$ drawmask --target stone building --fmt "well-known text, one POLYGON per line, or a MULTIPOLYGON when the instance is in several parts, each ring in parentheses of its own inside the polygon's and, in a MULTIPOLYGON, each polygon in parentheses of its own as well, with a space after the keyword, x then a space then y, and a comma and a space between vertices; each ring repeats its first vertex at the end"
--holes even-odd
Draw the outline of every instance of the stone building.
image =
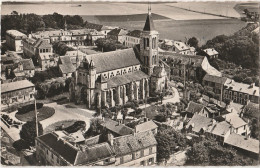
POLYGON ((23 49, 23 45, 22 41, 25 37, 26 39, 26 35, 16 30, 8 30, 6 33, 6 43, 8 47, 12 50, 19 52, 21 52, 23 49))
POLYGON ((76 102, 85 102, 88 108, 92 108, 104 106, 112 107, 112 106, 125 104, 128 101, 143 99, 149 96, 151 92, 161 91, 167 87, 167 76, 163 65, 159 65, 158 45, 159 33, 155 30, 151 14, 149 11, 144 28, 141 34, 140 44, 140 49, 136 48, 138 47, 127 49, 114 51, 110 52, 87 55, 81 62, 74 75, 73 81, 70 87, 70 101, 74 100, 76 102))

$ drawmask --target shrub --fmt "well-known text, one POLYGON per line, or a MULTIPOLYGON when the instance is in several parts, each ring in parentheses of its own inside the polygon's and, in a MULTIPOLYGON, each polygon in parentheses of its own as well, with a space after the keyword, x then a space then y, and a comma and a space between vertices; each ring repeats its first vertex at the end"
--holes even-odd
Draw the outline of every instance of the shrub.
POLYGON ((83 121, 76 121, 74 124, 64 129, 66 132, 71 133, 77 132, 78 130, 83 129, 83 131, 86 127, 86 123, 83 121))
MULTIPOLYGON (((35 104, 28 104, 30 105, 23 106, 19 108, 18 107, 18 112, 16 113, 20 114, 24 114, 30 111, 35 110, 35 104)), ((39 109, 43 107, 43 103, 36 103, 37 110, 38 109, 39 109)))
POLYGON ((13 143, 13 147, 18 151, 20 151, 24 149, 28 149, 30 147, 28 143, 24 140, 22 139, 20 139, 18 140, 13 143))

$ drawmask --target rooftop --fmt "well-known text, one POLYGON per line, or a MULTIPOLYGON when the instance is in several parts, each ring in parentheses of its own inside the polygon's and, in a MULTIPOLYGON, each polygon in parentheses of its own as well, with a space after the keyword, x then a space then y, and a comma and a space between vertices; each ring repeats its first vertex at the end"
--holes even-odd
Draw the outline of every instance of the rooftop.
POLYGON ((203 51, 210 56, 220 54, 213 48, 207 48, 209 49, 204 49, 203 51))
POLYGON ((15 38, 26 38, 26 35, 16 30, 9 30, 7 31, 6 32, 6 33, 15 38))
POLYGON ((189 128, 187 127, 192 126, 192 130, 197 133, 200 133, 198 132, 202 129, 206 130, 212 125, 213 121, 212 119, 196 114, 194 114, 190 121, 188 123, 186 127, 189 128))
POLYGON ((237 92, 249 94, 250 95, 259 96, 259 87, 252 85, 247 84, 243 83, 235 82, 235 81, 231 79, 227 79, 227 80, 224 84, 224 86, 228 87, 226 88, 237 92))
POLYGON ((22 80, 20 81, 13 82, 9 83, 6 83, 1 85, 1 93, 4 93, 17 90, 23 89, 31 87, 34 87, 34 84, 27 80, 22 80))
POLYGON ((187 112, 192 113, 193 113, 193 114, 201 111, 204 107, 204 105, 196 103, 192 101, 190 101, 186 110, 187 112))
POLYGON ((144 132, 137 133, 134 135, 130 135, 122 136, 114 138, 114 142, 113 145, 115 152, 116 156, 121 156, 132 153, 136 151, 138 151, 142 149, 147 149, 145 148, 151 147, 157 144, 156 140, 152 132, 151 131, 148 131, 144 132))
POLYGON ((128 49, 120 50, 109 52, 94 54, 85 56, 90 63, 91 59, 94 63, 96 68, 97 73, 105 72, 122 68, 136 65, 140 65, 140 61, 137 58, 135 52, 133 48, 128 49))
POLYGON ((21 60, 22 65, 23 63, 23 69, 26 70, 34 70, 35 68, 35 67, 32 60, 30 59, 23 59, 24 60, 21 60))
POLYGON ((131 128, 126 126, 127 125, 121 124, 120 124, 116 121, 106 118, 105 117, 105 121, 106 122, 102 123, 102 126, 115 133, 121 135, 128 135, 133 133, 135 131, 131 128))
POLYGON ((124 74, 125 75, 120 75, 113 77, 109 79, 108 80, 107 82, 108 88, 112 88, 118 86, 124 85, 131 82, 136 81, 140 81, 141 79, 148 78, 148 75, 143 72, 138 70, 138 71, 133 72, 124 74))
POLYGON ((227 78, 228 77, 223 77, 217 76, 206 74, 203 79, 203 80, 212 82, 217 83, 224 84, 226 82, 227 78))
POLYGON ((223 116, 227 122, 235 128, 237 128, 241 127, 245 125, 247 125, 247 124, 243 119, 239 117, 237 113, 233 112, 225 115, 223 115, 223 116))
POLYGON ((240 148, 245 150, 248 151, 258 154, 259 154, 259 140, 250 138, 246 139, 246 137, 238 134, 232 133, 231 133, 224 142, 224 143, 240 148))
POLYGON ((142 31, 140 30, 135 30, 131 31, 125 35, 135 37, 137 38, 140 38, 141 34, 142 31))
POLYGON ((180 51, 189 50, 189 48, 184 42, 178 41, 174 41, 173 45, 180 51))
POLYGON ((213 134, 215 135, 222 136, 222 137, 226 135, 225 134, 229 131, 230 131, 231 125, 225 121, 223 121, 218 123, 217 123, 210 128, 209 129, 208 131, 213 134))
POLYGON ((69 56, 60 56, 60 60, 61 64, 59 64, 59 67, 61 71, 64 75, 65 72, 65 74, 74 72, 76 69, 73 65, 69 56))
POLYGON ((143 132, 155 129, 158 127, 151 119, 150 121, 144 122, 135 126, 136 133, 141 132, 143 132))
POLYGON ((123 29, 119 28, 116 28, 107 33, 109 35, 120 36, 128 34, 127 33, 127 31, 123 29))

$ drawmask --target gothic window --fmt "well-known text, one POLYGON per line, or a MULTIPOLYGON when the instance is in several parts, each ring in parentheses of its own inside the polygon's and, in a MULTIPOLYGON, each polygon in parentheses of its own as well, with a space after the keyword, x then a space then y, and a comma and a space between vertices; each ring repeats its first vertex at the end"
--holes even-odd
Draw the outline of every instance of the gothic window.
POLYGON ((129 68, 128 73, 132 72, 131 71, 131 68, 129 68))
POLYGON ((119 72, 118 70, 116 75, 120 75, 120 70, 119 72))
POLYGON ((149 38, 147 38, 147 47, 149 47, 149 38))
POLYGON ((143 42, 144 50, 146 48, 145 43, 146 40, 144 38, 143 42))

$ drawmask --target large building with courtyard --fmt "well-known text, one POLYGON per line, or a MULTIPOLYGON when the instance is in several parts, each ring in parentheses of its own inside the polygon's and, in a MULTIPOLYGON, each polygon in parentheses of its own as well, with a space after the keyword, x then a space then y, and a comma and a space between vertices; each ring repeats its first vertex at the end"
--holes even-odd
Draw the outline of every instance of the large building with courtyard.
POLYGON ((87 108, 93 108, 105 106, 111 107, 117 105, 122 105, 129 101, 143 99, 156 92, 166 90, 168 80, 166 70, 165 72, 164 64, 159 63, 158 43, 159 37, 159 33, 155 29, 151 13, 149 10, 146 20, 140 39, 140 47, 136 47, 127 49, 89 55, 83 58, 83 61, 77 61, 78 67, 74 75, 70 88, 70 100, 78 103, 83 101, 87 106, 87 108))

